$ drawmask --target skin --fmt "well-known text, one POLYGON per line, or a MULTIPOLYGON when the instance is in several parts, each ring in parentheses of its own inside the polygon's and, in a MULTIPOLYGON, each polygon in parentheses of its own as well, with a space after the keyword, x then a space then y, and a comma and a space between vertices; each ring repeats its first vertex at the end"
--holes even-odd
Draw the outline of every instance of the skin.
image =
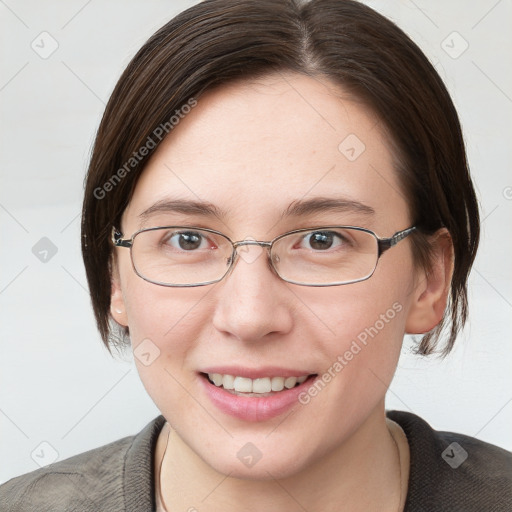
MULTIPOLYGON (((396 369, 404 333, 423 333, 437 325, 445 309, 452 268, 450 236, 442 232, 434 240, 433 266, 429 274, 414 265, 409 238, 383 255, 372 278, 356 284, 319 288, 298 286, 284 282, 270 270, 264 252, 250 263, 240 258, 228 277, 213 285, 188 288, 165 288, 144 281, 133 272, 128 249, 116 248, 114 263, 111 314, 118 323, 129 328, 133 349, 148 337, 161 352, 148 367, 134 357, 144 387, 172 427, 162 470, 162 493, 168 510, 223 510, 314 511, 349 510, 401 510, 398 451, 390 433, 396 433, 402 456, 402 491, 406 490, 408 470, 408 445, 397 428, 385 418, 384 397, 396 369), (308 405, 296 405, 291 414, 260 422, 247 422, 224 414, 210 402, 200 386, 198 371, 210 365, 235 364, 251 368, 279 365, 322 375, 365 329, 371 326, 397 302, 402 308, 308 405), (235 455, 249 441, 261 451, 262 459, 249 469, 235 455)), ((219 230, 234 240, 269 240, 284 232, 303 227, 347 224, 369 228, 384 238, 412 225, 406 199, 393 168, 393 156, 381 125, 371 111, 328 80, 284 72, 249 82, 239 82, 207 92, 158 148, 145 169, 120 224, 126 239, 142 227, 184 223, 219 230), (319 197, 346 197, 373 207, 377 215, 369 216, 356 212, 324 212, 286 219, 280 215, 294 200, 319 197), (163 198, 203 200, 227 210, 224 219, 161 212, 141 223, 139 214, 163 198), (351 133, 365 143, 365 149, 355 161, 349 161, 337 147, 351 133)), ((169 432, 165 427, 158 442, 156 462, 161 460, 169 432)))

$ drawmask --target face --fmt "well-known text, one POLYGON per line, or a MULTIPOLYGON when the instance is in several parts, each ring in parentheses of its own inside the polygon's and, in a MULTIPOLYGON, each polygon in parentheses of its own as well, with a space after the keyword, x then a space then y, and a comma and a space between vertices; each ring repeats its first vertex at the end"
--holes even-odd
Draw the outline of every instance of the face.
MULTIPOLYGON (((306 468, 340 447, 382 406, 385 393, 395 370, 413 296, 415 271, 408 238, 381 256, 372 278, 355 284, 326 287, 308 287, 284 282, 270 268, 266 250, 247 245, 232 271, 220 282, 206 286, 173 288, 148 283, 134 273, 127 248, 116 248, 111 313, 120 324, 128 326, 135 353, 150 352, 149 358, 134 358, 144 386, 158 407, 186 445, 214 470, 246 478, 286 477, 306 468), (237 396, 208 382, 207 372, 251 378, 309 376, 301 385, 265 398, 237 396), (250 457, 262 458, 251 468, 250 457)), ((234 241, 249 239, 266 241, 293 229, 338 225, 366 227, 384 238, 410 226, 408 207, 393 167, 393 159, 378 119, 331 82, 289 73, 226 86, 206 93, 155 152, 142 175, 120 225, 125 239, 141 228, 172 225, 201 227, 220 231, 234 241), (174 200, 208 203, 219 209, 219 217, 191 209, 150 208, 174 200), (346 201, 335 207, 284 214, 291 205, 320 198, 346 201), (373 213, 353 206, 356 202, 371 208, 373 213)))

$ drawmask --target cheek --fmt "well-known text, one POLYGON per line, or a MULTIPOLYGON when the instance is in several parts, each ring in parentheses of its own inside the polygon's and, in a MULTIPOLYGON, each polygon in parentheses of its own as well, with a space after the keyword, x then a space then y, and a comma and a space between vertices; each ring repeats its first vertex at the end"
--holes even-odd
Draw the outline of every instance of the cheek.
POLYGON ((383 397, 393 377, 400 354, 405 323, 404 305, 397 296, 389 296, 385 300, 382 296, 360 303, 361 310, 365 313, 354 314, 350 322, 350 328, 343 340, 343 345, 338 351, 336 359, 340 364, 339 368, 343 373, 344 382, 350 386, 350 393, 345 393, 345 397, 350 397, 351 403, 356 404, 361 400, 372 401, 377 401, 383 397))
MULTIPOLYGON (((405 318, 410 299, 410 280, 407 276, 413 275, 410 263, 406 258, 386 261, 383 257, 372 277, 365 281, 348 285, 321 289, 305 289, 301 296, 305 304, 309 304, 312 311, 317 312, 326 328, 326 334, 324 341, 330 349, 347 350, 353 341, 357 341, 360 345, 370 347, 370 340, 388 340, 387 347, 391 349, 402 341, 405 324, 405 318)), ((384 350, 384 343, 374 344, 375 351, 384 350)))
MULTIPOLYGON (((343 287, 322 290, 322 296, 311 290, 308 297, 304 297, 304 302, 310 304, 312 310, 317 311, 326 328, 322 330, 323 336, 314 335, 311 321, 306 328, 310 328, 308 335, 315 345, 309 348, 314 352, 321 353, 325 368, 322 377, 326 392, 322 400, 344 406, 330 410, 334 416, 341 414, 346 415, 349 410, 352 414, 362 413, 383 398, 394 374, 400 354, 409 304, 409 282, 400 276, 411 276, 410 262, 407 258, 397 259, 389 264, 382 259, 382 264, 371 279, 343 287)), ((307 395, 303 401, 309 400, 307 395)))
POLYGON ((322 359, 328 364, 327 371, 337 374, 344 374, 343 380, 357 380, 357 387, 361 388, 364 384, 375 380, 371 374, 381 375, 384 381, 389 380, 394 372, 400 352, 405 326, 405 308, 402 295, 389 290, 386 294, 375 294, 372 286, 361 286, 358 292, 351 291, 333 297, 327 310, 324 305, 323 314, 330 331, 325 337, 311 337, 317 345, 316 350, 323 353, 322 359))
POLYGON ((211 323, 207 319, 212 316, 208 308, 208 288, 199 287, 194 289, 161 287, 134 276, 125 285, 125 302, 131 341, 135 362, 141 379, 146 389, 158 405, 165 395, 167 400, 175 398, 178 402, 183 391, 178 382, 185 384, 181 375, 191 375, 184 367, 188 364, 189 356, 205 336, 204 332, 211 323))
POLYGON ((138 277, 132 272, 123 285, 124 297, 132 344, 135 348, 142 340, 148 338, 154 341, 161 349, 174 346, 179 347, 183 346, 183 342, 194 338, 194 334, 205 326, 205 299, 210 291, 208 287, 186 288, 176 288, 159 286, 148 282, 138 277))

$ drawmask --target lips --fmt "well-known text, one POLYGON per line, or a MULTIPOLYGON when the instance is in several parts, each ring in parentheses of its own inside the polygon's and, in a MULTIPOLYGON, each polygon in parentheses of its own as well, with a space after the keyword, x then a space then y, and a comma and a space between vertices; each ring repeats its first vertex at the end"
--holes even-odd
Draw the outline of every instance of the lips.
POLYGON ((284 413, 298 403, 298 395, 309 386, 319 374, 313 374, 299 370, 294 370, 279 368, 267 368, 263 370, 251 370, 230 367, 232 368, 210 368, 206 371, 200 373, 202 388, 211 401, 221 412, 245 421, 258 422, 272 418, 284 413))

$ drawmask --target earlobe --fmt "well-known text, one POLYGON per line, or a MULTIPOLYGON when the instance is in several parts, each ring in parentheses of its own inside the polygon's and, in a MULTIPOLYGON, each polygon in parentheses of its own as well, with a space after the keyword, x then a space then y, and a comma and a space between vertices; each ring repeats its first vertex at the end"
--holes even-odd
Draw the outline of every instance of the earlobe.
POLYGON ((128 326, 128 324, 124 298, 121 287, 118 269, 114 261, 111 266, 111 296, 110 311, 111 315, 116 322, 124 327, 128 326))
POLYGON ((431 268, 427 271, 423 270, 419 272, 415 289, 413 293, 413 300, 408 315, 406 325, 406 334, 420 334, 427 333, 439 324, 444 314, 448 299, 453 271, 453 246, 451 237, 447 229, 442 228, 433 235, 430 242, 432 247, 431 268))

